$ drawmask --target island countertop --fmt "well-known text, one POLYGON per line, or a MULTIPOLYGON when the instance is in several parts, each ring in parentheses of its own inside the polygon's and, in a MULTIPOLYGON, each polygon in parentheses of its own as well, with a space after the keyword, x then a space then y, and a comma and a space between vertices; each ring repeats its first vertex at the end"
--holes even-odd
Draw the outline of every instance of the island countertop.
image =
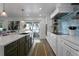
POLYGON ((8 45, 8 44, 13 42, 25 36, 25 35, 13 34, 9 34, 11 35, 4 36, 0 36, 0 46, 3 46, 8 45))

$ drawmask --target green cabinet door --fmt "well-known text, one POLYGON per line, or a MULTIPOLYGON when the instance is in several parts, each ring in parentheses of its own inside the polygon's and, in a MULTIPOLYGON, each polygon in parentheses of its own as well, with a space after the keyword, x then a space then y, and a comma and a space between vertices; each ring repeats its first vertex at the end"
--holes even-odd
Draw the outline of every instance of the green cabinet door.
POLYGON ((7 56, 24 56, 28 55, 29 52, 32 45, 32 42, 30 41, 32 41, 30 37, 29 36, 25 36, 21 38, 16 41, 9 44, 4 47, 4 55, 7 56))
POLYGON ((7 56, 17 56, 18 55, 17 42, 16 40, 15 42, 13 42, 9 44, 4 47, 4 55, 7 56))
POLYGON ((18 40, 18 55, 20 56, 24 56, 25 54, 25 37, 22 37, 22 38, 18 40))

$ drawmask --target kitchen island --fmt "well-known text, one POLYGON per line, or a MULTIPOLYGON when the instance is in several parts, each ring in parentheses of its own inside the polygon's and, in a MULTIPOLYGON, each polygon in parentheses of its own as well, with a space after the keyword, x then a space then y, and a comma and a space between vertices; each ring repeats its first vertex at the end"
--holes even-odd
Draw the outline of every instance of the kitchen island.
POLYGON ((24 35, 16 34, 9 34, 11 35, 4 36, 0 36, 0 56, 23 56, 27 55, 30 49, 30 48, 32 45, 31 41, 32 41, 29 35, 29 34, 24 35))

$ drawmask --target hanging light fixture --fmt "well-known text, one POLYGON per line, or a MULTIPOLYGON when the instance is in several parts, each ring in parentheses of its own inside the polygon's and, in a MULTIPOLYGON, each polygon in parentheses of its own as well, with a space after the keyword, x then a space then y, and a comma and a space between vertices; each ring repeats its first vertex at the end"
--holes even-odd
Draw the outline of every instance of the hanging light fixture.
POLYGON ((5 11, 5 4, 3 2, 3 10, 1 14, 1 16, 7 16, 6 12, 5 11))
POLYGON ((21 9, 22 13, 22 19, 24 19, 24 9, 21 9))
POLYGON ((23 18, 24 14, 23 16, 24 9, 21 9, 22 13, 21 17, 22 21, 20 22, 24 23, 24 16, 23 18))

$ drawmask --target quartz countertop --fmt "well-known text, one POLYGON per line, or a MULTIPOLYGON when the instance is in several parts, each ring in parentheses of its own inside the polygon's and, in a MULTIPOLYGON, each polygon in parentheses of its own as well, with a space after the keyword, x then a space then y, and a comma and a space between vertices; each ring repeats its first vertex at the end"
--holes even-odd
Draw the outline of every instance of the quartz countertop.
POLYGON ((65 40, 66 40, 79 46, 79 36, 75 35, 67 35, 61 34, 63 35, 58 34, 58 35, 51 32, 47 32, 51 35, 50 36, 52 35, 58 37, 59 40, 59 38, 65 40))
POLYGON ((17 40, 25 36, 25 35, 13 34, 9 34, 11 35, 4 36, 0 36, 0 46, 4 46, 17 40))

